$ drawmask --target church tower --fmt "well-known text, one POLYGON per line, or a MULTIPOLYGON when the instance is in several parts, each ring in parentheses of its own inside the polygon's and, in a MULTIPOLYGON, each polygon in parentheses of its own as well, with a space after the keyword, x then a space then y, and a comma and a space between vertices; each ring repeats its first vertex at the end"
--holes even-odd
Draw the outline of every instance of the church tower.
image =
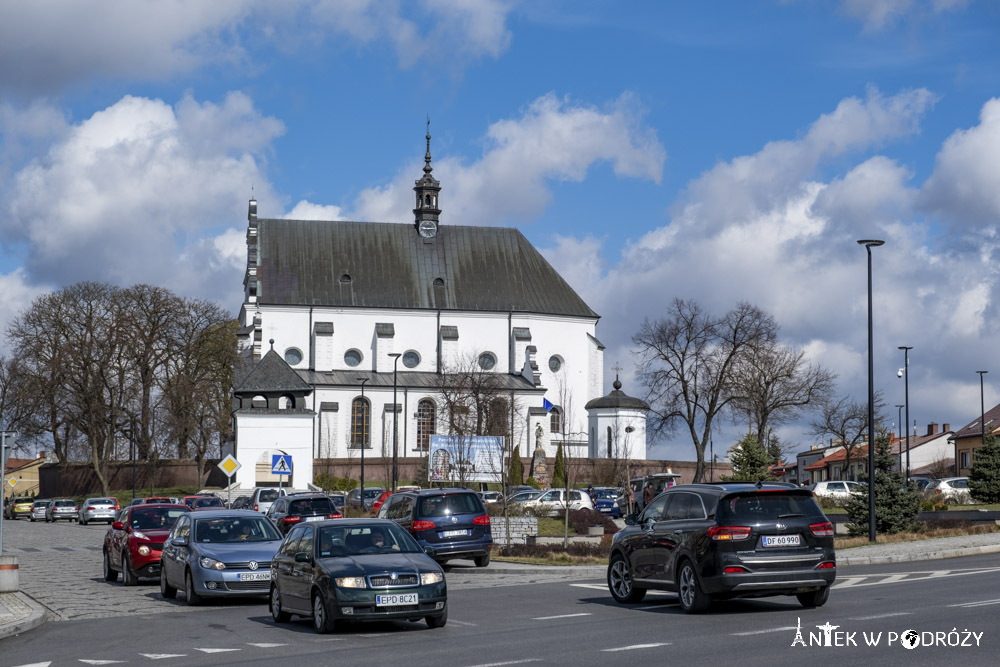
POLYGON ((423 238, 434 238, 438 231, 440 212, 438 198, 441 189, 440 184, 431 174, 432 170, 431 161, 429 123, 428 118, 427 125, 425 163, 423 170, 424 176, 415 182, 414 191, 416 195, 416 207, 413 211, 415 218, 414 227, 423 238))

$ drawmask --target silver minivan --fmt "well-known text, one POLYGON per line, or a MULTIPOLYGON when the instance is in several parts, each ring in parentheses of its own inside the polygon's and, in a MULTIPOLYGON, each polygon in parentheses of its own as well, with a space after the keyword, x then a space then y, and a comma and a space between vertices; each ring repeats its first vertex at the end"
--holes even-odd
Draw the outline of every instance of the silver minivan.
POLYGON ((254 488, 248 508, 258 512, 266 514, 272 503, 280 497, 287 495, 283 488, 254 488))

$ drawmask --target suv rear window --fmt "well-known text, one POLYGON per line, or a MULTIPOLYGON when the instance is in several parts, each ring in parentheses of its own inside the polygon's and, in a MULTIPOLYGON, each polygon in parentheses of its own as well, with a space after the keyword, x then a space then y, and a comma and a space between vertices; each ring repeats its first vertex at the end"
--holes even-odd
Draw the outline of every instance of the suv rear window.
POLYGON ((61 501, 56 501, 55 506, 60 507, 71 507, 75 506, 75 502, 71 500, 59 500, 61 501))
POLYGON ((452 494, 421 497, 418 506, 418 516, 431 517, 461 514, 486 513, 477 494, 469 493, 452 494))
POLYGON ((270 489, 265 489, 258 492, 257 502, 273 502, 279 497, 280 493, 278 490, 270 489))
POLYGON ((335 509, 333 503, 327 498, 312 498, 308 499, 293 500, 290 504, 288 512, 290 515, 306 514, 334 513, 335 509))
POLYGON ((771 521, 795 515, 810 516, 821 515, 822 513, 811 494, 774 492, 763 492, 727 496, 720 499, 717 515, 720 523, 742 523, 760 521, 771 521))

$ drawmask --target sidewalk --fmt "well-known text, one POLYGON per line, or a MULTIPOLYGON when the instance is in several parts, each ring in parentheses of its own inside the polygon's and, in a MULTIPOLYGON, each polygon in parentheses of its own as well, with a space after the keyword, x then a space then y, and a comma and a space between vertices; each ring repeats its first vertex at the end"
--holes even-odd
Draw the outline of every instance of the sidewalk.
POLYGON ((42 625, 45 621, 47 613, 45 609, 26 594, 19 592, 12 593, 0 593, 0 640, 6 637, 16 635, 42 625))

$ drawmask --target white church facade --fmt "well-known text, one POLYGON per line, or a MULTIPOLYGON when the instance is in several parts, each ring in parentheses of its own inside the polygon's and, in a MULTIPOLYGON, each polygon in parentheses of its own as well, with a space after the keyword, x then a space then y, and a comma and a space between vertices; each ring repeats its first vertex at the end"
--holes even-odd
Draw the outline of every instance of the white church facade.
POLYGON ((350 459, 358 457, 426 456, 432 434, 450 434, 455 390, 471 376, 489 374, 493 402, 482 409, 499 412, 489 417, 520 446, 521 456, 531 456, 541 426, 541 448, 551 458, 561 442, 568 457, 646 458, 646 405, 637 399, 621 402, 620 384, 616 384, 618 399, 602 402, 604 350, 596 331, 599 318, 517 229, 442 222, 439 182, 432 177, 429 133, 423 177, 415 183, 414 220, 412 224, 257 218, 256 201, 249 202, 247 252, 239 344, 250 371, 235 387, 236 456, 242 465, 236 480, 245 488, 275 481, 268 473, 274 454, 292 455, 294 487, 312 482, 313 459, 350 459))

